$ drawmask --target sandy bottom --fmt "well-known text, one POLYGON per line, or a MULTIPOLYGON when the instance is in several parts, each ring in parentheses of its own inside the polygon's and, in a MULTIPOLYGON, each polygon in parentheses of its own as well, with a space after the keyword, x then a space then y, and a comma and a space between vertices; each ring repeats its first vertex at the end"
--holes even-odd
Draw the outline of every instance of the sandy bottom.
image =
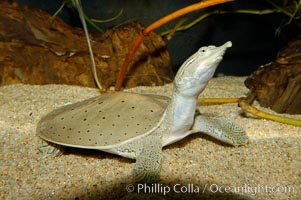
MULTIPOLYGON (((233 148, 201 134, 191 136, 182 141, 164 148, 161 175, 162 180, 159 184, 147 185, 132 184, 132 169, 134 161, 99 151, 81 150, 70 148, 61 156, 56 157, 44 155, 37 150, 36 125, 40 118, 57 107, 89 98, 98 95, 97 89, 60 85, 34 86, 18 84, 0 87, 0 160, 0 177, 0 199, 145 199, 301 199, 301 150, 301 128, 241 115, 241 109, 235 104, 203 106, 199 108, 201 112, 211 116, 230 119, 245 128, 250 140, 249 145, 233 148)), ((201 97, 242 97, 248 92, 243 83, 245 78, 229 77, 221 77, 212 79, 201 97)), ((163 87, 140 87, 131 90, 147 93, 170 95, 172 90, 171 84, 163 87)), ((292 117, 301 119, 301 115, 292 117)), ((271 112, 267 108, 263 110, 271 112)))

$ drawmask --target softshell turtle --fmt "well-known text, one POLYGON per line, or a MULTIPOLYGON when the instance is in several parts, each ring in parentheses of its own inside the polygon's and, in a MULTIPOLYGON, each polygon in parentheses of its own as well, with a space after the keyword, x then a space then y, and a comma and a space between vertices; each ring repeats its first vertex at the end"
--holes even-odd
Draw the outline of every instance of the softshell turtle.
POLYGON ((137 181, 152 182, 158 181, 161 163, 162 147, 180 140, 191 134, 200 132, 208 134, 222 141, 236 146, 246 144, 248 140, 248 138, 244 130, 236 126, 232 123, 221 120, 207 118, 196 111, 197 99, 209 80, 211 79, 227 48, 232 46, 230 41, 219 47, 211 46, 201 48, 183 63, 176 76, 174 82, 174 90, 171 99, 163 96, 138 94, 125 92, 118 92, 109 94, 105 94, 77 103, 65 106, 53 111, 40 120, 37 127, 37 134, 43 139, 49 142, 65 146, 100 150, 136 160, 134 167, 134 173, 137 181))

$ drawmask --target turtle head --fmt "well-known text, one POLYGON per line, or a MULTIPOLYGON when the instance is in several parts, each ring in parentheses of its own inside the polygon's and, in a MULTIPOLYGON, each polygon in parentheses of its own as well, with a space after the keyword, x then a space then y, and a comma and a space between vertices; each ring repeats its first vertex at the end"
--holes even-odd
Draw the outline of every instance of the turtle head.
POLYGON ((217 67, 219 63, 220 63, 227 48, 232 46, 231 40, 222 45, 218 47, 214 46, 210 46, 202 47, 194 54, 185 61, 180 68, 175 78, 175 86, 178 93, 179 91, 182 95, 189 96, 198 96, 202 91, 205 87, 208 81, 212 78, 217 67))

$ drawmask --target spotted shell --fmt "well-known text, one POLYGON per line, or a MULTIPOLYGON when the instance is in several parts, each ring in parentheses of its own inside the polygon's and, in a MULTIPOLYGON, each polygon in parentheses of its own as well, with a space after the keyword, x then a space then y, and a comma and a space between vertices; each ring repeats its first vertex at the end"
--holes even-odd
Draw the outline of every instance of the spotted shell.
POLYGON ((115 147, 138 136, 150 134, 152 129, 157 126, 161 119, 167 106, 169 100, 167 97, 150 95, 145 95, 123 92, 109 94, 105 94, 83 101, 77 103, 64 106, 53 111, 41 119, 37 127, 37 134, 43 139, 50 142, 67 146, 94 149, 103 149, 115 147))

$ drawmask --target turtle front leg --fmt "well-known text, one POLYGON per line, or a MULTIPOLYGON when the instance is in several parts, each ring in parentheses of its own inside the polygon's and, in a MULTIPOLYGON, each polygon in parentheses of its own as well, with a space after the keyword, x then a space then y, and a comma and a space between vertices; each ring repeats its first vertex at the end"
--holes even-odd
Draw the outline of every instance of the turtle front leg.
POLYGON ((134 164, 133 173, 134 171, 135 180, 139 183, 154 183, 159 181, 160 179, 160 174, 162 155, 162 144, 160 138, 157 136, 151 136, 144 138, 143 141, 139 141, 139 145, 141 149, 140 153, 136 156, 136 163, 134 164))
POLYGON ((225 119, 211 118, 201 115, 197 115, 195 118, 194 123, 192 127, 192 132, 194 133, 198 132, 202 132, 215 138, 226 143, 230 144, 234 146, 239 146, 248 143, 248 137, 244 129, 225 119))

